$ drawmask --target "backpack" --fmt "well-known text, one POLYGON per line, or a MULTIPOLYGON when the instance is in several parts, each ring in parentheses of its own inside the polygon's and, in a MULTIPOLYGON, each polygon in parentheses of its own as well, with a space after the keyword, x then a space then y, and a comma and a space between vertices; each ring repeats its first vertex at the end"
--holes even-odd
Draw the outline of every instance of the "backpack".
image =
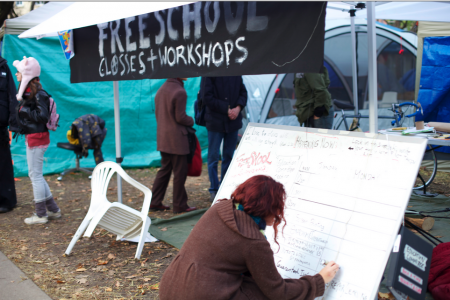
POLYGON ((58 126, 60 116, 61 115, 57 114, 57 107, 55 101, 52 99, 54 98, 49 97, 50 107, 49 109, 50 115, 48 123, 46 125, 49 130, 56 131, 57 127, 59 127, 59 124, 58 126))

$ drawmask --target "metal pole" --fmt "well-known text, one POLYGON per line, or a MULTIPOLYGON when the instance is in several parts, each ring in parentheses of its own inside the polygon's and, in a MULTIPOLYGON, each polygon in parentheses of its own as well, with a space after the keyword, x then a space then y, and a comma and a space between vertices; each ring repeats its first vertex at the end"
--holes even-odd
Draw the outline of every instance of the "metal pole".
POLYGON ((377 89, 377 78, 376 53, 377 55, 376 46, 376 36, 375 13, 375 2, 367 2, 367 25, 368 47, 368 88, 369 110, 369 127, 370 133, 377 133, 378 129, 378 112, 377 89))
MULTIPOLYGON (((115 131, 116 153, 116 162, 120 165, 123 159, 122 160, 121 149, 121 141, 120 120, 120 116, 119 93, 119 85, 118 81, 113 81, 114 101, 114 107, 115 127, 115 131)), ((118 173, 117 176, 117 190, 118 202, 122 204, 122 183, 121 178, 118 173)))
POLYGON ((356 36, 354 20, 356 10, 354 6, 352 6, 350 11, 351 29, 351 40, 352 52, 351 50, 352 56, 352 72, 353 94, 353 101, 355 109, 354 110, 355 115, 358 115, 359 108, 358 105, 358 96, 357 75, 358 77, 357 70, 357 64, 356 55, 357 57, 356 48, 356 36))

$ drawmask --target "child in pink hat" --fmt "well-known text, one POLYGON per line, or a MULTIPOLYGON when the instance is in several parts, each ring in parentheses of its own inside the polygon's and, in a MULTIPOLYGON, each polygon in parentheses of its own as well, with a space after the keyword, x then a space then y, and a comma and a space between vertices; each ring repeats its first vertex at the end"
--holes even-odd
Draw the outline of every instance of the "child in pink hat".
POLYGON ((35 207, 35 214, 31 217, 24 220, 27 225, 48 223, 48 219, 56 219, 61 217, 61 212, 53 197, 48 185, 43 176, 43 168, 44 154, 48 147, 50 142, 47 124, 50 117, 50 97, 47 92, 43 90, 39 80, 41 69, 39 63, 35 58, 29 57, 25 57, 22 61, 15 60, 12 65, 18 69, 16 75, 17 79, 20 83, 17 99, 19 102, 19 109, 16 118, 22 134, 26 135, 26 150, 29 176, 32 182, 35 207))

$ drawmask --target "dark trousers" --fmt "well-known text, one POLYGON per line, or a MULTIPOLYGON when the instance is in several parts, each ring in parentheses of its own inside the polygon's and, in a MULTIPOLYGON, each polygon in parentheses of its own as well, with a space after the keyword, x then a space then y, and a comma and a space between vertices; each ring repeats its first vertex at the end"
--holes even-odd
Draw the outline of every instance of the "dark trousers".
POLYGON ((151 205, 161 205, 170 180, 172 170, 174 174, 173 185, 173 212, 180 212, 185 210, 190 207, 187 204, 188 197, 185 188, 185 184, 187 176, 188 170, 187 155, 178 155, 161 152, 161 167, 157 174, 153 185, 151 205))
POLYGON ((15 186, 13 166, 12 161, 10 148, 9 141, 9 133, 7 128, 0 128, 0 188, 0 207, 13 208, 16 206, 17 202, 15 186))
POLYGON ((230 164, 237 144, 238 131, 229 132, 229 133, 218 132, 208 131, 208 172, 210 180, 210 186, 209 193, 217 192, 230 164), (222 167, 221 165, 221 178, 219 183, 218 174, 218 163, 220 156, 220 146, 223 139, 222 167))

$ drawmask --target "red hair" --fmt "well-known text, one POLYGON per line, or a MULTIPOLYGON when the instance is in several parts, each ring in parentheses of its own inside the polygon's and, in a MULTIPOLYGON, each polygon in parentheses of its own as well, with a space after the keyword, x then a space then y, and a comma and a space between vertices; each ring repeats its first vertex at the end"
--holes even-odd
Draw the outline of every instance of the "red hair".
POLYGON ((248 179, 243 183, 238 186, 231 196, 234 203, 242 204, 246 213, 257 217, 264 218, 268 216, 274 216, 275 220, 273 226, 275 234, 275 242, 279 245, 277 241, 278 225, 283 221, 285 221, 284 216, 284 204, 286 197, 286 193, 282 184, 276 181, 269 176, 261 175, 257 175, 248 179))

